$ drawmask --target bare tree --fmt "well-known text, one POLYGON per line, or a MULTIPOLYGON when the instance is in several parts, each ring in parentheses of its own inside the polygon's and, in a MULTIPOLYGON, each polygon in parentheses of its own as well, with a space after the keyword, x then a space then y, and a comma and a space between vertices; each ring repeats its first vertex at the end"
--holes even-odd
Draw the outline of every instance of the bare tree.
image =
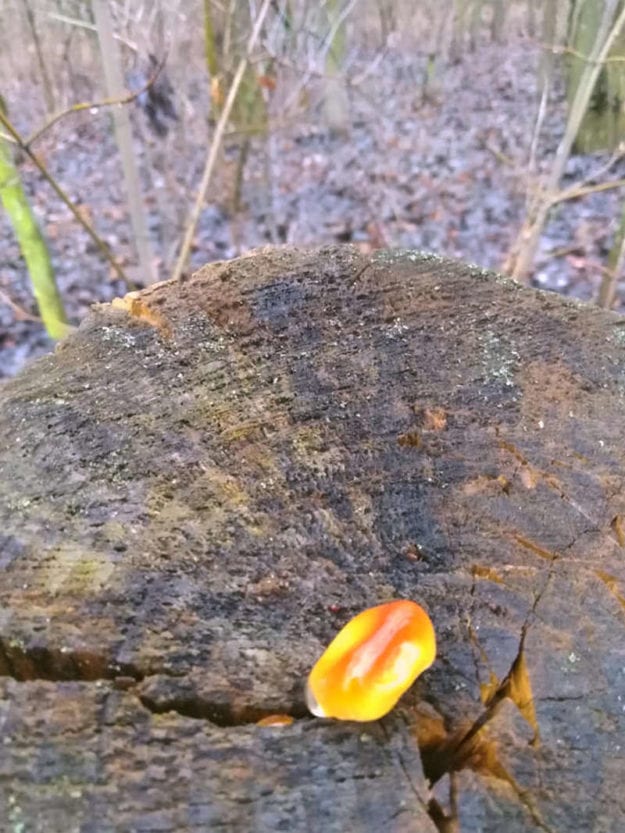
POLYGON ((270 5, 271 0, 263 0, 254 23, 247 45, 246 51, 236 70, 209 148, 202 178, 195 202, 191 211, 172 276, 176 280, 180 279, 186 264, 199 218, 205 201, 208 188, 211 181, 224 133, 252 53, 259 38, 262 27, 270 5))
POLYGON ((599 73, 615 39, 619 34, 625 22, 625 5, 616 17, 614 13, 619 0, 609 0, 607 4, 591 50, 580 78, 575 97, 569 111, 564 133, 552 162, 550 170, 538 183, 534 193, 530 195, 525 220, 514 245, 503 268, 517 280, 526 281, 531 270, 542 232, 548 218, 550 210, 558 199, 558 188, 586 110, 599 73))
MULTIPOLYGON (((142 198, 139 175, 134 154, 132 140, 132 130, 128 110, 123 107, 113 108, 113 120, 124 173, 131 224, 144 282, 149 283, 155 280, 154 263, 142 198)), ((124 93, 124 87, 121 66, 121 58, 117 43, 113 36, 113 25, 107 0, 93 0, 93 7, 101 53, 107 92, 110 97, 119 97, 124 93)))
POLYGON ((41 43, 32 6, 30 0, 23 0, 24 7, 28 24, 30 30, 39 67, 47 110, 50 114, 55 108, 55 96, 50 74, 48 70, 41 43))

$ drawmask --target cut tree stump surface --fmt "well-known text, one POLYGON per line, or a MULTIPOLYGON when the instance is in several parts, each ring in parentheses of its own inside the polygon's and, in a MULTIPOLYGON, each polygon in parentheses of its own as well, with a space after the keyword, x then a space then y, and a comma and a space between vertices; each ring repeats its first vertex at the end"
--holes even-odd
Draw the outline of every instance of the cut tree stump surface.
POLYGON ((0 390, 0 830, 15 833, 233 831, 459 833, 616 833, 625 822, 625 329, 618 316, 531 290, 467 265, 413 252, 379 252, 369 258, 346 246, 314 250, 276 249, 205 267, 183 283, 163 283, 96 309, 79 331, 0 390), (405 596, 424 604, 436 625, 439 657, 389 716, 371 725, 315 720, 306 713, 302 685, 315 659, 340 626, 366 606, 405 596), (272 713, 291 714, 292 725, 266 729, 255 722, 272 713))

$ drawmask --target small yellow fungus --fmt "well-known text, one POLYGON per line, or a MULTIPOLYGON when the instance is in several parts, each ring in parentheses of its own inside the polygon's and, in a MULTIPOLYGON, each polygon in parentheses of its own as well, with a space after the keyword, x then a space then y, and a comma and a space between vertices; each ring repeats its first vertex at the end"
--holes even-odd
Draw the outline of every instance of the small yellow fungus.
POLYGON ((265 717, 257 721, 256 725, 260 727, 281 727, 290 725, 294 722, 294 718, 292 716, 284 714, 274 714, 265 717))
POLYGON ((433 625, 427 613, 417 603, 407 600, 398 600, 365 610, 348 622, 335 637, 313 668, 308 679, 306 694, 308 708, 316 716, 358 721, 369 721, 377 719, 388 713, 420 674, 433 663, 436 653, 436 641, 433 625))

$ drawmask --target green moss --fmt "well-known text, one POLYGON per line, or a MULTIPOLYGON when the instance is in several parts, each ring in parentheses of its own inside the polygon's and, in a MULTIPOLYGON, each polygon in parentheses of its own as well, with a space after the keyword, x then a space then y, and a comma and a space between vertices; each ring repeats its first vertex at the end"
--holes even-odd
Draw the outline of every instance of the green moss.
POLYGON ((104 586, 108 584, 115 567, 111 559, 104 553, 92 551, 86 551, 81 547, 72 543, 56 548, 53 552, 48 562, 45 580, 47 590, 54 594, 62 590, 66 593, 76 593, 80 595, 89 595, 97 592, 104 586))

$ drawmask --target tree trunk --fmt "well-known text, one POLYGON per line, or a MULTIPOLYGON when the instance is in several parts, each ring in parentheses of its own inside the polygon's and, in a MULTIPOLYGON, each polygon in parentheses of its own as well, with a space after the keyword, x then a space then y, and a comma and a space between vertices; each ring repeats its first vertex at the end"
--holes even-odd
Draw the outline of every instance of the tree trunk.
MULTIPOLYGON (((47 114, 50 115, 55 111, 55 100, 54 89, 51 78, 44 55, 41 40, 37 29, 37 25, 34 12, 29 0, 23 0, 26 17, 39 67, 40 77, 43 90, 47 114)), ((7 9, 4 14, 8 14, 7 9)))
POLYGON ((506 19, 506 14, 508 10, 508 4, 507 0, 493 0, 492 4, 491 19, 491 39, 497 43, 504 43, 504 34, 506 19))
POLYGON ((625 621, 625 337, 620 316, 523 288, 492 273, 433 256, 382 251, 369 258, 348 247, 264 250, 235 261, 209 265, 187 281, 163 283, 100 308, 58 349, 0 389, 0 722, 0 812, 11 830, 57 833, 69 831, 326 831, 508 833, 617 831, 625 814, 625 738, 623 636, 625 621), (438 634, 438 659, 389 716, 373 724, 337 723, 308 717, 302 683, 322 648, 350 615, 386 599, 414 598, 429 610, 438 634), (289 713, 295 722, 280 728, 261 728, 255 721, 271 713, 289 713))
MULTIPOLYGON (((621 32, 615 41, 608 55, 608 59, 598 76, 588 107, 575 140, 575 151, 579 153, 589 153, 604 150, 613 151, 625 137, 625 115, 623 111, 625 100, 625 33, 621 32)), ((574 17, 575 25, 570 35, 571 46, 577 54, 570 57, 568 62, 567 91, 570 106, 574 99, 578 84, 586 63, 582 56, 589 56, 602 18, 603 10, 609 0, 597 0, 581 3, 577 0, 574 17)), ((615 19, 623 7, 623 1, 619 0, 612 14, 615 19)))
POLYGON ((345 79, 343 75, 343 66, 346 50, 346 23, 342 18, 344 10, 338 0, 328 0, 327 7, 329 29, 325 64, 324 95, 323 101, 325 122, 332 132, 345 136, 349 133, 349 99, 345 79))

